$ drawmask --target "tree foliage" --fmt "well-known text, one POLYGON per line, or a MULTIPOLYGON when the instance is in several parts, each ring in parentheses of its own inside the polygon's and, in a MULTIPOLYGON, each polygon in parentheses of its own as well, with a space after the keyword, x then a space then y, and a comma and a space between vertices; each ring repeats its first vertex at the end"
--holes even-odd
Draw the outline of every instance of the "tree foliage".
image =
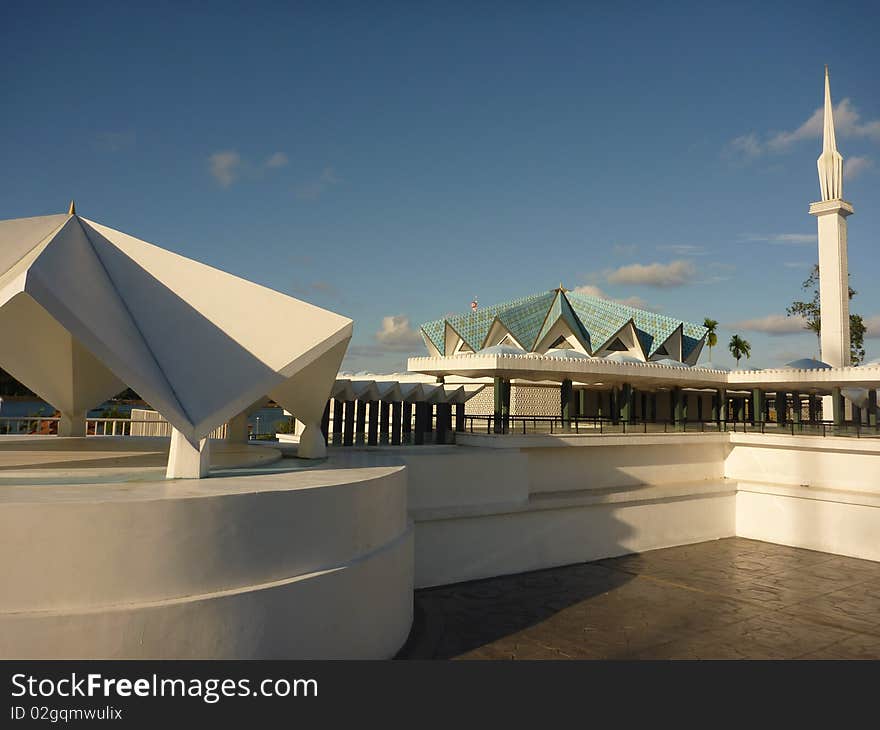
POLYGON ((743 356, 750 360, 751 347, 749 342, 736 333, 731 338, 728 345, 731 355, 735 358, 738 369, 740 360, 743 356))
MULTIPOLYGON (((813 332, 817 338, 818 359, 822 360, 821 345, 821 319, 819 266, 815 263, 809 276, 802 284, 802 290, 812 295, 808 300, 796 300, 786 309, 787 315, 804 317, 806 329, 813 332)), ((850 313, 850 351, 852 364, 856 365, 863 361, 865 356, 864 344, 865 326, 861 315, 850 313)), ((850 286, 848 290, 849 300, 853 299, 857 292, 850 286)))
POLYGON ((707 345, 709 349, 710 362, 712 358, 712 348, 717 345, 717 335, 716 331, 719 323, 715 320, 707 317, 704 320, 704 327, 708 330, 707 337, 707 345))

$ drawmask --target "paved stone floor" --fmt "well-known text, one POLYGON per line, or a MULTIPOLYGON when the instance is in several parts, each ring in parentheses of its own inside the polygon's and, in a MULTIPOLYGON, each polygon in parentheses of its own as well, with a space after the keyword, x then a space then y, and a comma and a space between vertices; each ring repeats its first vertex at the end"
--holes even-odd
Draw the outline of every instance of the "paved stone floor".
POLYGON ((778 659, 787 658, 854 659, 880 658, 880 563, 843 557, 738 538, 731 538, 581 564, 416 591, 416 613, 413 631, 399 658, 526 659, 778 659))

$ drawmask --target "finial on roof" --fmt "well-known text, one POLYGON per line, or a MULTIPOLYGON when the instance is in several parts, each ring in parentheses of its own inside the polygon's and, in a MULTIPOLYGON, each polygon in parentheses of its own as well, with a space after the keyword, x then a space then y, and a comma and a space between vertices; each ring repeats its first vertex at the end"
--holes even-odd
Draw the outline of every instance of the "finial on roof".
POLYGON ((69 206, 68 215, 75 215, 76 213, 75 205, 75 201, 73 200, 72 199, 69 206))
POLYGON ((825 70, 825 84, 823 138, 823 150, 817 161, 821 192, 823 201, 843 199, 842 185, 842 174, 843 160, 836 147, 836 143, 833 116, 833 108, 831 98, 829 74, 827 64, 825 70))

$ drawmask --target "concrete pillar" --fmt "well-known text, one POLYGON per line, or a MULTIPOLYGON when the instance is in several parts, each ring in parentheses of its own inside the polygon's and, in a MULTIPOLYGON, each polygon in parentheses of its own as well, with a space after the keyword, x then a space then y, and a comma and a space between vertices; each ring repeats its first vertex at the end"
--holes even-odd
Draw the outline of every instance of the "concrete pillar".
POLYGON ((379 422, 379 441, 380 445, 387 445, 389 441, 390 409, 390 403, 384 400, 380 403, 379 422))
POLYGON ((787 423, 788 400, 787 392, 782 391, 777 391, 776 396, 775 404, 777 416, 777 423, 783 425, 787 423))
POLYGON ((352 400, 344 402, 344 413, 343 436, 343 445, 350 446, 354 444, 354 426, 356 406, 356 402, 352 400))
POLYGON ((613 386, 610 392, 610 417, 614 425, 618 425, 620 418, 620 402, 619 387, 613 386))
POLYGON ((760 389, 755 388, 752 392, 752 415, 751 420, 752 424, 759 423, 764 420, 765 406, 765 393, 760 389))
POLYGON ((466 428, 466 402, 455 403, 455 432, 464 432, 466 428))
POLYGON ((206 477, 209 471, 210 461, 210 442, 209 438, 204 438, 195 443, 189 440, 176 428, 172 428, 170 443, 169 455, 166 472, 166 479, 196 479, 206 477))
POLYGON ((330 408, 330 402, 329 398, 325 405, 320 424, 320 430, 324 440, 325 445, 329 443, 329 430, 330 408))
POLYGON ((332 433, 332 444, 339 445, 342 441, 342 432, 343 428, 342 424, 343 420, 343 403, 336 399, 333 400, 332 433))
POLYGON ((379 405, 379 401, 369 401, 368 404, 369 411, 368 416, 367 439, 367 444, 373 446, 378 444, 379 405))
POLYGON ((560 410, 562 423, 562 427, 566 429, 570 428, 572 413, 573 397, 572 380, 562 380, 560 390, 560 410))
POLYGON ((249 437, 248 422, 248 417, 246 412, 242 412, 230 418, 227 424, 226 441, 230 443, 242 443, 247 442, 249 437))
POLYGON ((834 387, 831 394, 832 404, 832 410, 833 422, 835 426, 839 426, 843 425, 844 419, 844 400, 839 387, 834 387))
POLYGON ((500 387, 495 391, 500 393, 496 398, 496 416, 497 426, 496 433, 508 433, 510 425, 511 385, 510 381, 505 379, 500 379, 500 387))
POLYGON ((86 437, 86 411, 75 413, 61 412, 58 424, 58 436, 81 437, 86 437))
POLYGON ((362 446, 365 442, 367 412, 367 401, 359 400, 355 401, 355 443, 362 446))
POLYGON ((867 413, 867 424, 869 427, 876 428, 878 424, 878 414, 877 393, 877 389, 870 389, 868 392, 867 413))
POLYGON ((579 418, 586 418, 588 413, 587 408, 587 389, 582 388, 577 391, 578 401, 578 405, 577 414, 579 418))
POLYGON ((678 387, 673 387, 670 392, 672 403, 671 411, 673 424, 677 425, 682 424, 684 420, 684 399, 682 390, 678 387))
POLYGON ((452 405, 448 403, 438 403, 436 407, 437 411, 437 426, 435 436, 435 443, 440 444, 444 444, 449 442, 449 434, 451 430, 452 412, 452 405))
POLYGON ((791 395, 792 419, 795 424, 800 424, 802 420, 801 407, 801 400, 799 391, 794 391, 791 395))
POLYGON ((390 405, 392 411, 391 418, 391 445, 401 445, 402 407, 402 402, 396 401, 390 405))
POLYGON ((745 396, 736 396, 734 400, 736 407, 736 411, 735 420, 738 422, 745 422, 745 396))
POLYGON ((494 377, 494 397, 493 420, 493 433, 503 433, 503 421, 502 406, 504 398, 504 380, 499 377, 494 377))
POLYGON ((620 417, 624 422, 629 423, 634 420, 634 391, 631 384, 627 383, 622 385, 620 395, 620 417))
POLYGON ((417 402, 415 405, 415 427, 413 440, 414 444, 419 445, 424 444, 425 438, 425 434, 427 430, 427 421, 430 416, 429 404, 425 402, 417 402))
POLYGON ((404 402, 402 406, 402 442, 406 444, 412 443, 412 438, 413 404, 409 402, 404 402))

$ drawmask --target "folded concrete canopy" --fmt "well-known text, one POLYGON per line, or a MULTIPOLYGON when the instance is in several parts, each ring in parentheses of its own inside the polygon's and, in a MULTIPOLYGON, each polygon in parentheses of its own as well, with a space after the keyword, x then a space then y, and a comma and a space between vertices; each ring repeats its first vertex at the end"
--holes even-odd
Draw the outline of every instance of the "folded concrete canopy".
POLYGON ((167 476, 171 478, 206 476, 208 463, 208 433, 239 415, 268 395, 306 424, 298 455, 309 459, 326 455, 319 422, 352 333, 352 320, 184 257, 77 215, 72 202, 67 214, 0 221, 0 366, 60 411, 59 435, 84 436, 86 411, 129 386, 136 391, 171 423, 173 430, 167 476))

